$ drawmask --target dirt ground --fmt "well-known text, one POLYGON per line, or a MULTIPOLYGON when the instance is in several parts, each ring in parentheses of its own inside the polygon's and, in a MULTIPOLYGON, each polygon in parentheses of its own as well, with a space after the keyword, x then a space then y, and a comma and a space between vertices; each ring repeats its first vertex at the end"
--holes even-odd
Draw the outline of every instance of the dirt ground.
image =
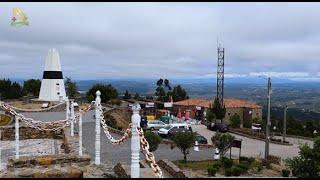
POLYGON ((42 105, 43 104, 32 103, 28 103, 26 104, 22 102, 24 101, 14 101, 9 103, 11 104, 11 105, 18 108, 29 109, 40 109, 42 105))

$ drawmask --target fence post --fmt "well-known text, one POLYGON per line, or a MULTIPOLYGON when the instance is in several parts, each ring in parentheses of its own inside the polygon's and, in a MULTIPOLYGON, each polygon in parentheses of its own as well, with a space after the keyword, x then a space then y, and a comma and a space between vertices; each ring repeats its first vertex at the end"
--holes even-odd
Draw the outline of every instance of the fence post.
POLYGON ((132 121, 132 128, 131 147, 131 153, 132 151, 131 158, 131 178, 139 178, 140 176, 140 167, 139 163, 140 159, 139 154, 140 156, 140 140, 139 135, 137 131, 137 127, 140 127, 140 122, 141 118, 139 114, 139 110, 141 109, 139 103, 136 103, 132 108, 133 114, 131 119, 132 121))
POLYGON ((15 116, 15 152, 16 150, 15 154, 15 158, 18 159, 19 159, 19 117, 17 116, 15 116))
POLYGON ((79 156, 80 156, 84 155, 82 153, 82 114, 80 110, 79 119, 79 156))
POLYGON ((100 113, 99 109, 101 106, 101 100, 100 96, 101 94, 99 90, 96 92, 95 109, 96 125, 95 132, 96 130, 96 134, 95 151, 95 163, 96 165, 100 165, 100 113))
POLYGON ((69 119, 70 109, 70 102, 67 96, 66 101, 66 119, 69 119))
POLYGON ((74 101, 75 100, 71 99, 71 110, 70 114, 71 122, 71 136, 74 136, 74 101))

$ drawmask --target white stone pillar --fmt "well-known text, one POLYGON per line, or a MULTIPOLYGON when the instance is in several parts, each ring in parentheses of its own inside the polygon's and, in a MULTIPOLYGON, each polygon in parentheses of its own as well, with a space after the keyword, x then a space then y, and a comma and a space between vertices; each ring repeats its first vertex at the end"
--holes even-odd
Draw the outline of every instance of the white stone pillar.
POLYGON ((195 141, 194 150, 195 151, 199 152, 197 151, 199 151, 198 141, 195 141))
POLYGON ((15 158, 18 159, 19 159, 19 120, 18 116, 15 116, 15 158))
POLYGON ((137 102, 132 108, 133 114, 131 119, 132 121, 132 128, 131 147, 131 178, 139 178, 140 176, 140 167, 139 163, 140 157, 139 158, 140 152, 140 140, 139 135, 137 131, 137 127, 140 127, 140 122, 141 118, 139 114, 140 106, 137 102))
POLYGON ((74 109, 74 101, 72 98, 71 102, 71 106, 70 117, 72 121, 71 122, 71 136, 74 136, 74 116, 75 118, 74 109))
POLYGON ((95 151, 95 163, 96 165, 100 165, 100 134, 100 115, 99 108, 101 108, 101 100, 100 96, 101 94, 99 90, 96 92, 95 109, 96 125, 95 132, 96 130, 96 134, 95 151))
POLYGON ((82 156, 83 155, 82 150, 82 115, 80 110, 79 119, 79 156, 82 156))
POLYGON ((67 96, 66 103, 66 119, 69 119, 70 113, 70 102, 67 96))

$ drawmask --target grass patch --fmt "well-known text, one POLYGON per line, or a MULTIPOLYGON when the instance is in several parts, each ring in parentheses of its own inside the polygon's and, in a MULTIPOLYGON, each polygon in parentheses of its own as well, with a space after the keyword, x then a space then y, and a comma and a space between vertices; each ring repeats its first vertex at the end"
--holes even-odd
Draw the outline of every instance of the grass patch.
POLYGON ((175 165, 182 169, 186 169, 199 170, 203 170, 207 171, 208 168, 213 166, 212 165, 216 162, 218 161, 216 160, 211 160, 195 161, 187 161, 187 163, 184 163, 183 160, 179 160, 177 161, 172 161, 175 165))

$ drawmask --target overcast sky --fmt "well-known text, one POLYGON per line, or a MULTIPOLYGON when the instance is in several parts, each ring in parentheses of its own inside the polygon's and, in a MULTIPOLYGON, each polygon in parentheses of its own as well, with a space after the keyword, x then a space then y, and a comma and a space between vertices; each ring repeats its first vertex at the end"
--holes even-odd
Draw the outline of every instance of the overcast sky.
POLYGON ((235 77, 269 75, 278 77, 316 79, 320 77, 320 3, 87 3, 6 3, 0 2, 0 78, 41 78, 44 68, 45 58, 49 48, 56 48, 59 52, 64 76, 69 76, 73 79, 143 78, 160 78, 216 77, 217 61, 217 37, 225 49, 225 71, 226 77, 235 77), (29 19, 29 26, 17 27, 10 26, 13 7, 19 7, 25 12, 29 19))

